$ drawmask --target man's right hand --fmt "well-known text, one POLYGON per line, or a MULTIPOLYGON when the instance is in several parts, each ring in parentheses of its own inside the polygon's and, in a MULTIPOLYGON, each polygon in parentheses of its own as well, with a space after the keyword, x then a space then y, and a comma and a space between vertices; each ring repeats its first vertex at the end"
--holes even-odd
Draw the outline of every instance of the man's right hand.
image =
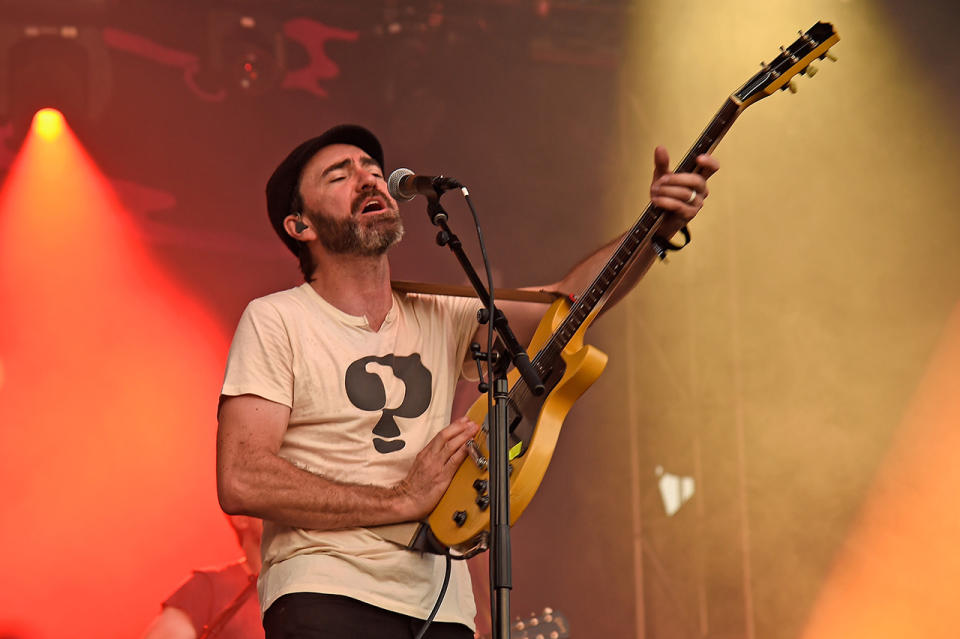
POLYGON ((467 442, 475 436, 480 427, 465 416, 456 420, 439 432, 416 457, 413 465, 405 478, 393 488, 404 501, 402 510, 410 515, 408 520, 414 521, 422 519, 431 512, 445 492, 455 473, 467 455, 467 442))

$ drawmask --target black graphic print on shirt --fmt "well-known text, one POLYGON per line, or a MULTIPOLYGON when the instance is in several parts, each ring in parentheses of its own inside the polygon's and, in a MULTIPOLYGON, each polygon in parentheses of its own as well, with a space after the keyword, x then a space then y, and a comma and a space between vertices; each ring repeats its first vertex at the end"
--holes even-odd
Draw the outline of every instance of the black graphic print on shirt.
POLYGON ((399 438, 402 433, 394 417, 415 418, 423 414, 429 406, 432 392, 432 375, 422 362, 419 353, 404 356, 389 355, 364 357, 350 364, 345 373, 345 386, 348 398, 355 407, 367 411, 382 411, 381 417, 373 430, 373 445, 379 453, 386 454, 404 449, 405 441, 399 438), (405 385, 404 396, 399 406, 387 408, 385 386, 379 374, 366 370, 369 363, 374 363, 389 367, 393 373, 405 385))

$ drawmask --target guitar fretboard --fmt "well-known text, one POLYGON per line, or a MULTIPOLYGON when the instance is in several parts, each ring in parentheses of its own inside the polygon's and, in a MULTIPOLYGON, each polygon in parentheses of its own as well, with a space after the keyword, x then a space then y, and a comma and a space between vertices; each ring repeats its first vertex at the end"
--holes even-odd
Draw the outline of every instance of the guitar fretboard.
MULTIPOLYGON (((667 211, 649 204, 638 220, 626 234, 611 257, 593 281, 573 304, 568 314, 532 362, 542 377, 552 368, 553 363, 573 337, 589 318, 595 317, 625 273, 639 255, 642 249, 649 245, 667 211)), ((741 104, 731 96, 725 103, 676 168, 674 172, 691 172, 697 169, 696 158, 701 154, 711 152, 730 128, 742 109, 741 104)))

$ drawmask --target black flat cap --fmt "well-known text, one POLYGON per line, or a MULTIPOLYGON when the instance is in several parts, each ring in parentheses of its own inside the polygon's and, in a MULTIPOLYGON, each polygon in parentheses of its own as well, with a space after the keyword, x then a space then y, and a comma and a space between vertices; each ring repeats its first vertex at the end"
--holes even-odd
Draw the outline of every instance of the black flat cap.
POLYGON ((299 254, 299 242, 287 233, 283 226, 283 220, 292 212, 291 207, 303 168, 318 151, 327 146, 334 144, 346 144, 358 147, 365 152, 384 169, 384 159, 381 144, 373 134, 365 128, 357 125, 346 124, 332 127, 320 135, 304 142, 295 148, 279 165, 268 180, 266 187, 267 208, 270 221, 277 234, 294 255, 299 254))

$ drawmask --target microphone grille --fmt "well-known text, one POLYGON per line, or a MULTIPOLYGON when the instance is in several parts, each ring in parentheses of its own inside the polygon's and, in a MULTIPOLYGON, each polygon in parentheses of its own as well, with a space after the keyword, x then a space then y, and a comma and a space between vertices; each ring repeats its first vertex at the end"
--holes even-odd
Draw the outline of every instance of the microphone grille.
POLYGON ((415 175, 412 170, 405 168, 398 168, 389 175, 387 183, 389 194, 395 199, 399 201, 411 200, 414 197, 411 195, 405 195, 401 193, 400 187, 402 179, 410 175, 415 175))

